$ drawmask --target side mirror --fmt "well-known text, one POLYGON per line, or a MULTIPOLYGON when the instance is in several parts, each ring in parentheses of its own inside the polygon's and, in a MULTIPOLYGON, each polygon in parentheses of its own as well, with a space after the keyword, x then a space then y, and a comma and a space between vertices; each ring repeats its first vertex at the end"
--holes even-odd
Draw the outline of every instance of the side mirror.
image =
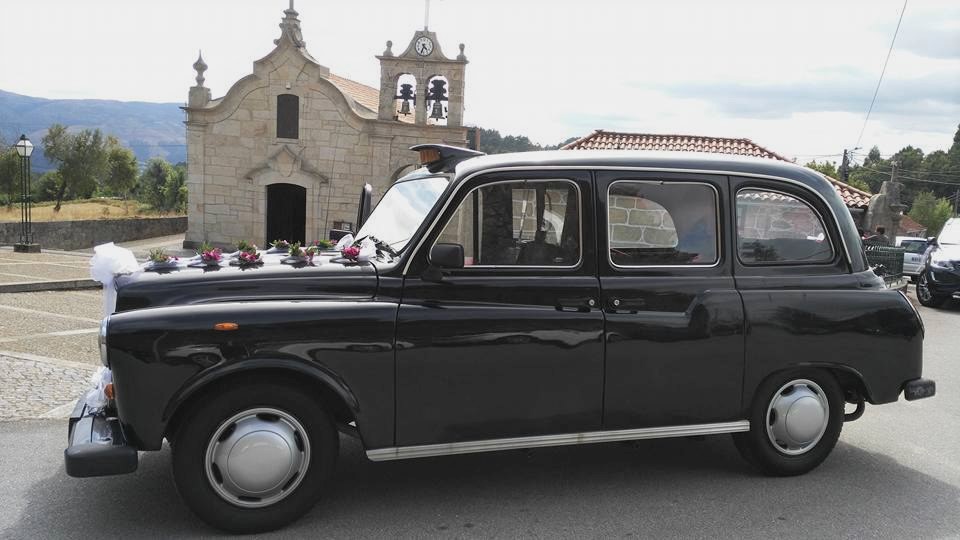
POLYGON ((932 237, 927 237, 927 243, 931 245, 936 243, 936 239, 937 240, 935 236, 930 236, 932 237))
POLYGON ((437 243, 430 250, 429 258, 431 265, 446 269, 456 269, 464 267, 464 250, 462 245, 449 243, 437 243))

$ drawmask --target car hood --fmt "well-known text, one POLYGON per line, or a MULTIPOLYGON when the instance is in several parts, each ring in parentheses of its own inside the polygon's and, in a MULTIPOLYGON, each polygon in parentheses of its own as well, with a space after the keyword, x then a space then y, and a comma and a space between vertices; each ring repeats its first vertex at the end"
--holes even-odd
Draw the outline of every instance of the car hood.
POLYGON ((941 244, 936 247, 936 253, 939 258, 948 260, 952 262, 960 262, 960 245, 956 244, 941 244))
POLYGON ((379 278, 373 262, 356 263, 345 261, 337 255, 322 255, 315 256, 311 264, 283 265, 281 256, 265 256, 263 264, 247 268, 241 268, 224 263, 220 266, 197 268, 185 266, 159 271, 142 271, 118 277, 116 281, 117 293, 116 312, 152 307, 239 301, 273 300, 362 299, 375 297, 379 278))

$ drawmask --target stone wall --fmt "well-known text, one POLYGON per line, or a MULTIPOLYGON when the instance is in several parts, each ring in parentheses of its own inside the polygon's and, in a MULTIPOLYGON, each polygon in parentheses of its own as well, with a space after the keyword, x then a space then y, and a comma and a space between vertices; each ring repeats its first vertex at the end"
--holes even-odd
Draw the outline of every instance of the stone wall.
MULTIPOLYGON (((123 242, 184 233, 187 228, 187 217, 170 217, 168 218, 156 218, 43 222, 33 223, 34 242, 46 249, 74 250, 87 248, 107 242, 123 242)), ((0 245, 11 245, 19 241, 20 222, 0 223, 0 245)))
POLYGON ((611 197, 609 206, 610 244, 611 248, 674 247, 678 246, 678 235, 671 216, 664 207, 651 200, 638 197, 620 195, 611 197))

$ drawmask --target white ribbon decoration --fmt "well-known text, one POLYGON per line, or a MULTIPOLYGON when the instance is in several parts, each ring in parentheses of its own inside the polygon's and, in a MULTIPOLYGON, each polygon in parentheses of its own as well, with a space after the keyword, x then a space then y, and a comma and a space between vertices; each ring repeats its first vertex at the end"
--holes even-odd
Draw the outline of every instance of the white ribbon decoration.
POLYGON ((99 245, 94 248, 95 254, 90 261, 90 277, 103 285, 103 309, 104 317, 113 313, 116 305, 116 296, 115 279, 117 275, 134 273, 142 270, 130 250, 117 246, 112 242, 105 244, 99 245))

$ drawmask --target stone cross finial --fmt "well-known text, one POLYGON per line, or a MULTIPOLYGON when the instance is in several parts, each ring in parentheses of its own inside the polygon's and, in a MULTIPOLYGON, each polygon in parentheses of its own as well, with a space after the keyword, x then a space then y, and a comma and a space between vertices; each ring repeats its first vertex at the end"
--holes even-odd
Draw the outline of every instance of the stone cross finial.
POLYGON ((196 81, 198 87, 203 87, 205 79, 203 74, 208 68, 202 57, 202 51, 200 51, 197 61, 193 64, 193 69, 197 72, 196 81))
MULTIPOLYGON (((288 9, 284 11, 284 17, 280 25, 282 31, 281 40, 284 35, 288 36, 295 46, 300 47, 305 47, 305 42, 303 39, 297 12, 294 8, 294 1, 290 0, 290 4, 288 9)), ((274 41, 276 45, 279 44, 279 39, 274 41)))

